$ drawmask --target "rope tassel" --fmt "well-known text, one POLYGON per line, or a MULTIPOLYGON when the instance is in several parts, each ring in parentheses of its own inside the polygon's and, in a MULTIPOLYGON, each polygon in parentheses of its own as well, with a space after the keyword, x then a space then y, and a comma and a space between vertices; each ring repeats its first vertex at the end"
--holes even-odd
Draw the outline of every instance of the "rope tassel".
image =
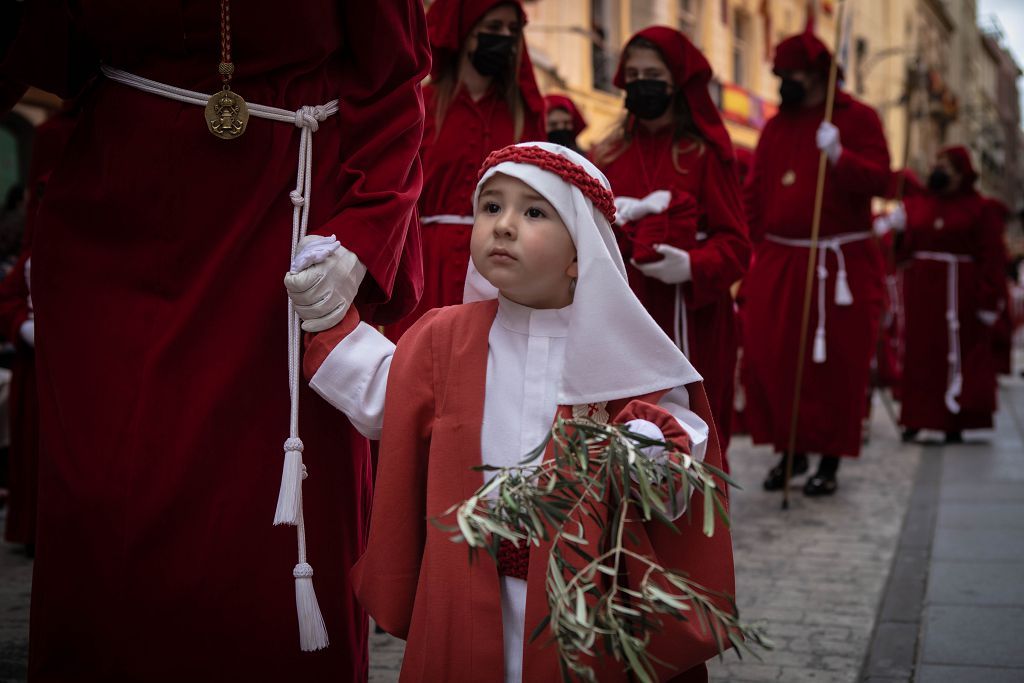
POLYGON ((301 483, 306 477, 305 467, 302 461, 303 442, 298 438, 288 438, 284 444, 285 456, 281 482, 274 521, 274 525, 297 525, 300 514, 299 507, 301 483))
POLYGON ((300 562, 294 567, 293 574, 295 578, 296 600, 300 637, 300 650, 309 652, 323 649, 327 647, 329 642, 325 626, 312 582, 313 570, 310 564, 306 562, 300 562))
POLYGON ((853 297, 848 282, 846 270, 840 270, 837 272, 834 299, 835 304, 839 306, 848 306, 853 304, 853 297))

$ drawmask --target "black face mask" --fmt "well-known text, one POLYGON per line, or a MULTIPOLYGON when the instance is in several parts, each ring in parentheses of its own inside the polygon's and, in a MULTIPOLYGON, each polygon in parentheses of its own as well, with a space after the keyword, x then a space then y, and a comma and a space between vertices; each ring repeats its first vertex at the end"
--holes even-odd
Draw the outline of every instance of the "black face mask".
POLYGON ((940 168, 935 168, 930 174, 927 181, 927 186, 930 191, 939 192, 946 190, 949 186, 951 180, 951 176, 947 172, 940 168))
POLYGON ((560 129, 547 132, 547 138, 549 142, 563 146, 572 149, 576 150, 576 137, 574 133, 571 129, 560 129))
POLYGON ((668 82, 660 80, 641 79, 625 84, 626 96, 625 105, 628 111, 640 119, 647 120, 656 119, 666 112, 671 102, 672 97, 668 92, 668 82))
POLYGON ((477 46, 471 56, 471 64, 481 75, 492 77, 497 76, 508 70, 517 47, 517 37, 508 35, 484 32, 479 32, 477 36, 477 46))
POLYGON ((801 105, 806 97, 806 87, 802 82, 794 79, 784 77, 781 82, 779 91, 781 99, 781 104, 788 107, 801 105))

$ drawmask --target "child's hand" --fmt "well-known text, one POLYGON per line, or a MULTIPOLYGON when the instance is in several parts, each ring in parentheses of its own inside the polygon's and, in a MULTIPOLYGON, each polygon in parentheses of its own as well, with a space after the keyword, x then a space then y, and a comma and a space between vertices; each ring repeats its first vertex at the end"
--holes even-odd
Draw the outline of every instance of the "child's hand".
POLYGON ((320 332, 336 325, 344 318, 358 291, 366 270, 355 254, 341 246, 333 236, 329 238, 313 235, 301 239, 291 270, 284 278, 284 283, 296 311, 303 321, 302 329, 308 332, 320 332))

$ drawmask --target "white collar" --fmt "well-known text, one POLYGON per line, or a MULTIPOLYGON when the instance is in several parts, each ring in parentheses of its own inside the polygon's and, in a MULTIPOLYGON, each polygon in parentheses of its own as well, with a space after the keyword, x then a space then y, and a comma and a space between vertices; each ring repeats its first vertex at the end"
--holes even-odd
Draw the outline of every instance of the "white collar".
POLYGON ((531 336, 552 337, 567 337, 572 305, 559 309, 536 309, 516 303, 499 294, 498 299, 499 306, 496 319, 502 327, 510 331, 531 336))

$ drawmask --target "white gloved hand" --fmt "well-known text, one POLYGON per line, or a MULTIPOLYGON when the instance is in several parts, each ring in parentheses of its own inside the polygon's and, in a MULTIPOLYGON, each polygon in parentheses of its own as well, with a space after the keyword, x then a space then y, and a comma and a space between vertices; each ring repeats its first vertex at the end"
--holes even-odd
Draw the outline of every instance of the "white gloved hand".
POLYGON ((318 332, 331 328, 342 320, 353 302, 367 270, 352 252, 341 246, 333 235, 329 237, 310 235, 300 241, 291 271, 284 277, 284 283, 296 311, 303 321, 302 329, 308 332, 318 332))
POLYGON ((20 335, 23 341, 29 346, 34 348, 34 320, 30 319, 23 322, 20 327, 20 335))
POLYGON ((665 244, 658 244, 654 246, 654 250, 663 255, 663 259, 647 263, 639 263, 632 261, 633 265, 645 275, 656 279, 667 284, 679 284, 692 280, 691 258, 688 252, 665 244))
MULTIPOLYGON (((625 428, 630 431, 655 441, 664 441, 664 434, 656 424, 647 420, 641 419, 633 419, 625 423, 625 428)), ((649 460, 656 461, 662 457, 664 453, 664 447, 656 445, 651 445, 639 449, 649 460)))
POLYGON ((816 134, 816 142, 818 149, 824 151, 831 164, 836 164, 840 157, 842 152, 839 129, 834 124, 827 122, 822 122, 818 128, 816 134))
POLYGON ((648 215, 663 213, 668 207, 671 201, 671 192, 667 190, 659 190, 652 192, 642 199, 624 196, 615 198, 616 214, 616 224, 619 225, 638 220, 648 215))
POLYGON ((904 231, 906 226, 906 212, 903 204, 899 203, 890 213, 877 217, 873 222, 873 230, 877 236, 882 237, 892 230, 899 232, 904 231))
POLYGON ((987 327, 991 327, 997 322, 999 314, 995 311, 983 310, 979 310, 976 314, 978 319, 987 327))

